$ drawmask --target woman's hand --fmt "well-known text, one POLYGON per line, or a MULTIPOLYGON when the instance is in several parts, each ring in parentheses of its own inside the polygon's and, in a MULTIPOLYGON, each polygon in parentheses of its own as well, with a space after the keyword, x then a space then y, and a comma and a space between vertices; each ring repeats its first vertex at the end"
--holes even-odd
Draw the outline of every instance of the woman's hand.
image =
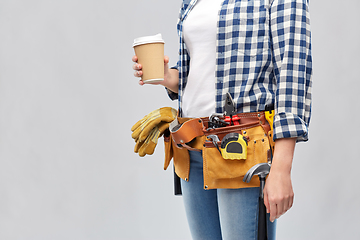
POLYGON ((294 194, 292 186, 291 177, 291 169, 293 157, 294 150, 296 141, 295 139, 279 139, 275 141, 275 148, 273 160, 270 172, 267 178, 264 190, 264 203, 267 209, 267 212, 270 213, 270 221, 272 222, 278 218, 291 208, 293 204, 294 194))
MULTIPOLYGON (((133 69, 135 70, 134 75, 136 77, 141 77, 143 73, 142 72, 142 68, 141 64, 139 64, 137 63, 138 59, 136 55, 132 57, 132 61, 134 62, 133 69)), ((144 84, 142 80, 140 80, 139 84, 142 85, 144 84)))
MULTIPOLYGON (((169 64, 169 58, 168 56, 164 56, 164 80, 160 82, 150 83, 147 84, 159 85, 159 84, 164 86, 176 93, 178 92, 178 80, 179 82, 178 74, 178 70, 174 69, 169 69, 168 62, 169 64)), ((140 77, 143 75, 142 68, 141 64, 137 63, 139 61, 138 60, 137 56, 133 56, 132 61, 134 62, 133 69, 135 70, 134 75, 136 77, 140 77)), ((140 85, 144 85, 145 83, 141 80, 140 79, 139 84, 140 85)))

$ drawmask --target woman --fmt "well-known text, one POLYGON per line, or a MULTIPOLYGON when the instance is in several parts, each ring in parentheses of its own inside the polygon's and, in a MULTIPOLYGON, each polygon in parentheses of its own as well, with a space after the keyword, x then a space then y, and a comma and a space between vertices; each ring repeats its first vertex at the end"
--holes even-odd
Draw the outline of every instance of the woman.
MULTIPOLYGON (((291 180, 291 171, 295 142, 307 141, 311 107, 311 85, 312 65, 308 0, 183 0, 177 27, 180 39, 179 61, 175 67, 168 69, 169 58, 165 56, 165 78, 160 84, 166 87, 171 99, 179 99, 179 112, 182 117, 201 117, 208 116, 215 112, 223 113, 226 94, 231 93, 238 113, 264 111, 266 105, 275 104, 275 114, 273 126, 275 146, 271 168, 264 190, 264 202, 269 215, 268 230, 268 239, 275 239, 275 220, 292 207, 294 195, 291 180)), ((203 190, 203 161, 201 153, 190 151, 190 175, 188 181, 182 180, 181 184, 185 207, 190 228, 193 239, 256 239, 257 229, 258 188, 221 189, 203 190)), ((142 65, 134 63, 135 77, 142 77, 142 65)), ((135 55, 132 60, 138 62, 135 55)), ((140 85, 144 84, 141 80, 140 85)))

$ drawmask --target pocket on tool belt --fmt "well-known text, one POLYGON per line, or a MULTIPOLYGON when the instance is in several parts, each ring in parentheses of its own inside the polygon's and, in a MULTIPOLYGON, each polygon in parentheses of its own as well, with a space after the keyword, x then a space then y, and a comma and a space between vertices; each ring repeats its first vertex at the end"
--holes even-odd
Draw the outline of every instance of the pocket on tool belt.
MULTIPOLYGON (((237 130, 233 128, 228 132, 223 130, 216 135, 219 137, 218 145, 220 149, 221 141, 228 133, 238 133, 245 138, 247 143, 246 150, 246 159, 224 159, 219 150, 210 139, 206 140, 203 148, 204 170, 204 177, 212 180, 219 179, 239 178, 244 176, 251 167, 259 163, 264 163, 269 161, 270 147, 268 138, 261 126, 257 126, 246 129, 237 130)), ((208 133, 206 135, 216 134, 216 130, 208 133)))
POLYGON ((166 170, 167 169, 173 156, 172 142, 171 135, 169 133, 165 133, 167 134, 164 134, 164 149, 165 153, 164 170, 166 170))

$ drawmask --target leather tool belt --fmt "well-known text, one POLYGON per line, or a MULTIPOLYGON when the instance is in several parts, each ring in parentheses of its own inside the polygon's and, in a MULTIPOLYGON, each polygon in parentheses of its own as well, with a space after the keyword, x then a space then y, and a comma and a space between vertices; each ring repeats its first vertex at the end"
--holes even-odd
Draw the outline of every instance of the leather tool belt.
POLYGON ((165 159, 164 168, 166 170, 172 158, 174 161, 175 171, 178 176, 186 181, 189 181, 190 161, 188 150, 197 151, 201 151, 203 158, 204 189, 227 188, 237 188, 254 187, 259 186, 259 182, 257 178, 253 178, 250 183, 244 183, 242 179, 249 169, 253 166, 259 163, 269 162, 273 153, 274 143, 272 139, 272 130, 265 116, 265 112, 256 112, 254 113, 241 113, 237 115, 240 120, 238 125, 227 126, 216 128, 209 128, 209 118, 176 118, 170 125, 170 134, 164 135, 165 151, 165 159), (221 146, 222 141, 229 133, 235 133, 246 141, 246 159, 225 159, 221 153, 219 146, 221 146), (217 140, 208 138, 215 135, 217 140))

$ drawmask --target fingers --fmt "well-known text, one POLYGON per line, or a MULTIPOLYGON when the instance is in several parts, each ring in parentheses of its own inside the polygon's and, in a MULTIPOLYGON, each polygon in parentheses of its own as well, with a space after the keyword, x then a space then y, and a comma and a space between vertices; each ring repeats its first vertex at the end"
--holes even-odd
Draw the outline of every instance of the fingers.
POLYGON ((169 63, 169 57, 168 56, 164 56, 164 63, 167 64, 169 63))
POLYGON ((275 203, 270 203, 270 210, 269 208, 270 216, 270 221, 273 222, 275 221, 276 218, 277 220, 278 212, 277 204, 275 203))
POLYGON ((288 210, 293 206, 294 196, 292 196, 289 202, 288 206, 288 210))
POLYGON ((164 76, 166 79, 169 74, 169 68, 168 64, 169 62, 169 58, 168 56, 164 56, 164 76))
MULTIPOLYGON (((142 70, 142 65, 137 63, 138 59, 136 55, 132 57, 132 61, 136 63, 133 66, 133 70, 135 70, 134 75, 136 77, 141 77, 143 73, 141 70, 142 70)), ((142 85, 141 82, 140 84, 142 85)))
POLYGON ((144 74, 143 73, 140 69, 140 71, 135 71, 134 74, 135 77, 140 77, 144 74))
POLYGON ((276 202, 277 201, 274 201, 270 200, 268 196, 267 190, 265 187, 264 192, 264 204, 267 210, 267 213, 270 213, 270 221, 273 222, 277 219, 278 213, 278 208, 276 202))
POLYGON ((270 213, 270 221, 272 222, 274 221, 284 214, 291 208, 293 204, 293 200, 294 196, 293 191, 290 191, 286 193, 282 192, 275 192, 265 186, 264 191, 264 203, 266 207, 267 211, 267 213, 270 213))
MULTIPOLYGON (((134 75, 135 77, 139 77, 139 78, 143 76, 142 65, 138 63, 138 57, 136 55, 132 57, 132 60, 134 63, 132 67, 134 71, 135 69, 134 75)), ((168 56, 164 56, 164 65, 165 71, 168 70, 169 57, 168 56)), ((144 85, 144 83, 141 79, 139 82, 140 85, 144 85)))
POLYGON ((142 70, 142 65, 136 62, 135 63, 133 66, 133 70, 138 71, 142 70))
POLYGON ((274 220, 279 218, 284 214, 292 207, 293 203, 293 198, 289 196, 289 197, 282 198, 276 199, 268 199, 268 197, 267 196, 265 201, 265 194, 264 196, 264 203, 267 209, 267 213, 270 213, 270 221, 273 222, 274 220))
POLYGON ((142 69, 142 65, 137 63, 136 62, 133 66, 133 70, 137 70, 138 71, 142 69))

